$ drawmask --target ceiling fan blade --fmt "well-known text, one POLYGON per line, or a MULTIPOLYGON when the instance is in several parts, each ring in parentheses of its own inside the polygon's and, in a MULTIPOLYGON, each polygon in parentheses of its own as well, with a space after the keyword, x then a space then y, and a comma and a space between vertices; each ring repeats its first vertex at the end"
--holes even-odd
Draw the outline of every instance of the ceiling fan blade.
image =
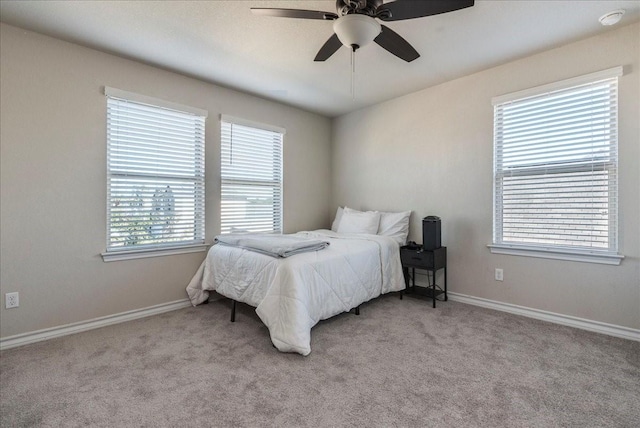
POLYGON ((331 12, 327 12, 311 10, 292 9, 272 8, 251 8, 252 13, 259 15, 290 18, 325 20, 334 20, 338 18, 337 14, 331 12))
POLYGON ((384 21, 396 21, 423 17, 460 10, 474 5, 474 0, 398 0, 381 5, 378 10, 381 11, 389 11, 391 16, 380 15, 380 19, 384 21))
POLYGON ((314 59, 314 61, 325 61, 330 57, 343 45, 336 34, 329 38, 321 48, 314 59))
POLYGON ((420 57, 419 53, 403 38, 385 25, 382 25, 382 31, 374 40, 374 42, 391 53, 404 60, 410 62, 420 57))

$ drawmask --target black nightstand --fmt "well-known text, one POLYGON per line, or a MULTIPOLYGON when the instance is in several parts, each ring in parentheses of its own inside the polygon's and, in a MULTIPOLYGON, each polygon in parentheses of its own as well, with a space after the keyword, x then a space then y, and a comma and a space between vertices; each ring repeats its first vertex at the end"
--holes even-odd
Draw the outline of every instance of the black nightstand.
POLYGON ((414 294, 428 297, 433 300, 433 306, 435 309, 437 297, 444 294, 444 301, 447 301, 447 254, 446 247, 441 247, 435 250, 413 249, 403 246, 400 250, 401 259, 407 294, 414 294), (425 270, 431 273, 433 279, 433 283, 429 278, 429 274, 427 274, 429 285, 428 287, 415 286, 415 269, 425 270), (436 284, 436 272, 441 269, 444 269, 444 289, 436 284), (409 268, 413 269, 409 276, 409 268))

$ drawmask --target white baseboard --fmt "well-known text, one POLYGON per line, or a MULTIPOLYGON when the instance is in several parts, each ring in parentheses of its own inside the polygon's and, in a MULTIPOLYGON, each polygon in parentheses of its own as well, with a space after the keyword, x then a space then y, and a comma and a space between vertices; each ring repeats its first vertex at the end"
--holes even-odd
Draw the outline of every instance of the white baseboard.
POLYGON ((89 320, 21 334, 15 335, 0 339, 0 350, 5 350, 41 341, 86 331, 111 325, 142 318, 192 306, 188 298, 140 309, 133 310, 112 315, 96 318, 89 320))
POLYGON ((519 315, 585 330, 622 338, 636 341, 640 341, 640 330, 571 316, 516 305, 472 296, 452 292, 448 292, 449 299, 455 301, 519 315))

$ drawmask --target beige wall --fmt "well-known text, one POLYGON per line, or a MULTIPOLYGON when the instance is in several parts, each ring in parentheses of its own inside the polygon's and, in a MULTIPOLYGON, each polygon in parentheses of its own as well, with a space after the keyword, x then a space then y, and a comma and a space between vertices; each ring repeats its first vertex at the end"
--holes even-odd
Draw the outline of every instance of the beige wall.
POLYGON ((332 212, 338 204, 356 208, 386 210, 412 210, 410 237, 420 243, 421 217, 432 214, 442 216, 443 225, 443 244, 448 247, 449 264, 448 275, 450 290, 464 294, 632 328, 640 328, 640 132, 640 24, 635 24, 459 79, 340 117, 333 121, 332 152, 332 212), (624 65, 625 74, 620 80, 619 110, 620 204, 620 251, 626 257, 620 266, 605 265, 491 254, 487 246, 492 241, 492 130, 493 118, 492 97, 613 67, 624 65), (494 268, 504 268, 504 282, 494 281, 494 268))
POLYGON ((149 66, 1 24, 0 29, 0 165, 1 181, 0 242, 1 246, 0 285, 3 303, 0 312, 1 337, 77 322, 186 298, 185 288, 206 253, 201 253, 104 263, 99 254, 105 250, 106 216, 106 101, 102 91, 105 85, 207 110, 209 114, 206 124, 206 238, 210 242, 219 229, 219 115, 223 113, 287 128, 284 145, 284 223, 286 232, 325 227, 329 217, 330 177, 330 120, 320 116, 149 66), (4 292, 20 292, 20 308, 4 310, 4 292))
POLYGON ((211 240, 219 228, 219 113, 227 114, 285 127, 285 232, 324 227, 338 204, 361 208, 387 210, 413 210, 410 238, 420 241, 421 218, 432 213, 443 217, 443 243, 449 247, 449 286, 454 292, 640 329, 640 129, 640 83, 639 24, 629 26, 425 90, 335 119, 332 123, 326 118, 146 65, 0 24, 0 293, 20 291, 20 309, 0 309, 0 338, 146 307, 185 298, 184 287, 203 258, 203 253, 104 263, 99 255, 105 248, 106 153, 105 99, 101 89, 106 85, 208 110, 206 143, 207 181, 207 240, 211 240), (626 257, 620 267, 490 254, 486 246, 491 240, 492 202, 492 97, 619 65, 626 67, 620 83, 620 249, 626 257), (504 269, 504 283, 492 280, 496 266, 504 269))

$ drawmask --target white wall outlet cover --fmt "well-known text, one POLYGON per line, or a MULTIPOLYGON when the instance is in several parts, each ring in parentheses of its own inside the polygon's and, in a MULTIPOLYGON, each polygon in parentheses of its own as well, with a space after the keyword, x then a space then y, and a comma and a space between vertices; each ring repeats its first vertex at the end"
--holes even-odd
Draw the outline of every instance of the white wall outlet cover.
POLYGON ((11 293, 6 293, 5 296, 5 307, 6 309, 15 308, 19 306, 19 293, 17 292, 13 292, 11 293))

